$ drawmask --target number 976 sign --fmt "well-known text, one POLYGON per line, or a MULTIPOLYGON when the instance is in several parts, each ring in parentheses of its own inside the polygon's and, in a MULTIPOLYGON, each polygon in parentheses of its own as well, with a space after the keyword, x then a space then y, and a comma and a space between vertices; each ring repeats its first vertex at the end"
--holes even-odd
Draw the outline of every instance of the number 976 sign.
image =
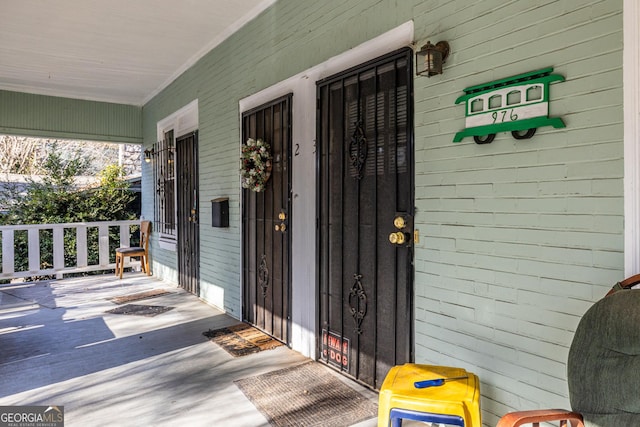
POLYGON ((517 139, 527 139, 532 137, 538 127, 549 126, 556 128, 564 128, 565 124, 561 118, 549 118, 549 85, 553 82, 564 81, 564 77, 557 74, 552 74, 553 68, 547 68, 470 87, 464 89, 465 94, 456 99, 456 103, 465 103, 465 130, 456 133, 453 142, 460 142, 464 137, 472 136, 477 144, 484 144, 492 142, 497 132, 511 132, 513 137, 517 139))

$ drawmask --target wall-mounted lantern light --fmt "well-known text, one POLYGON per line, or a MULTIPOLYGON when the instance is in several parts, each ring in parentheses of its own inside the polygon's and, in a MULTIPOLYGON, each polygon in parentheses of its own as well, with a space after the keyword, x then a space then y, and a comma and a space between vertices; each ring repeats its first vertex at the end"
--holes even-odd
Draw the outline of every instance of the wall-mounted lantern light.
POLYGON ((416 52, 416 75, 423 75, 429 77, 439 74, 442 74, 443 70, 443 64, 448 56, 450 51, 449 43, 445 41, 440 41, 433 45, 428 41, 420 50, 416 52))
POLYGON ((150 163, 152 159, 154 152, 153 148, 145 150, 144 151, 144 159, 146 163, 150 163))

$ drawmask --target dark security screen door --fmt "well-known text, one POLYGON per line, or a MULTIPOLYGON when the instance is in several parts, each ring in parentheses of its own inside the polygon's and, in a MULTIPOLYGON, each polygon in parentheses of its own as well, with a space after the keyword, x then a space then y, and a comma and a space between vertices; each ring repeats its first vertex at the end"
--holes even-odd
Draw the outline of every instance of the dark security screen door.
POLYGON ((318 343, 320 359, 351 377, 374 388, 379 388, 390 367, 411 361, 413 356, 412 331, 412 264, 413 212, 412 77, 411 50, 404 49, 318 83, 319 211, 318 243, 319 247, 320 336, 318 343))
POLYGON ((192 294, 199 295, 199 224, 198 149, 197 131, 176 138, 177 210, 177 242, 178 276, 179 286, 192 294))
POLYGON ((247 112, 242 115, 243 143, 249 138, 261 139, 270 145, 272 157, 272 171, 264 191, 258 192, 243 188, 243 320, 253 324, 283 342, 290 344, 290 319, 291 277, 290 259, 291 169, 291 129, 290 125, 291 111, 291 96, 289 95, 247 112))

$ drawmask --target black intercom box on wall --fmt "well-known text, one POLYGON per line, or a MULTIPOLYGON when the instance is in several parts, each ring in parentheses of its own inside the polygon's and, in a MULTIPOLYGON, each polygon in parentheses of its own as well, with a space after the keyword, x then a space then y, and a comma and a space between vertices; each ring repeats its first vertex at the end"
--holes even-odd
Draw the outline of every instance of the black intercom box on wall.
POLYGON ((217 198, 212 200, 212 227, 229 227, 229 198, 217 198))

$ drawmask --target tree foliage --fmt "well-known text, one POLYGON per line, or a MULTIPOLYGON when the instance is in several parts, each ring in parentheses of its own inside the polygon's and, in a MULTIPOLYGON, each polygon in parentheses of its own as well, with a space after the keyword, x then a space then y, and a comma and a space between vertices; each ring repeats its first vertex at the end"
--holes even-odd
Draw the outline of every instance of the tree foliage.
POLYGON ((76 177, 85 173, 89 162, 78 152, 72 159, 64 160, 57 151, 52 151, 42 166, 45 172, 40 181, 30 177, 25 192, 9 191, 2 196, 6 205, 11 206, 1 222, 5 224, 35 224, 121 220, 135 219, 136 215, 131 206, 135 196, 128 188, 128 182, 124 180, 124 174, 122 168, 116 165, 108 165, 100 173, 100 185, 96 188, 79 188, 76 182, 76 177))
POLYGON ((37 173, 44 154, 43 146, 37 139, 5 135, 0 135, 0 172, 4 173, 25 174, 37 173))
POLYGON ((8 135, 0 135, 0 173, 31 175, 43 174, 45 172, 43 164, 50 153, 56 151, 63 160, 71 159, 76 151, 91 147, 91 155, 86 158, 91 167, 86 171, 93 176, 106 164, 117 163, 123 166, 126 174, 136 174, 140 172, 140 163, 141 157, 140 146, 135 144, 129 144, 43 138, 8 135))
MULTIPOLYGON (((67 223, 124 220, 136 219, 137 214, 133 209, 134 193, 129 190, 122 167, 115 165, 108 165, 100 173, 100 185, 93 188, 79 188, 76 182, 76 177, 86 172, 89 163, 79 150, 67 161, 54 149, 42 165, 45 173, 41 180, 28 179, 26 190, 19 191, 7 191, 0 196, 0 202, 9 207, 7 212, 0 217, 0 223, 6 225, 67 223)), ((27 267, 28 243, 26 233, 16 233, 14 243, 16 258, 16 268, 21 271, 27 267)), ((45 268, 53 261, 53 239, 50 230, 40 232, 41 266, 45 268)), ((74 230, 66 230, 64 235, 65 247, 65 265, 73 265, 75 261, 76 238, 74 230)), ((98 242, 97 235, 98 229, 88 229, 88 244, 96 247, 89 250, 89 264, 97 263, 98 254, 97 246, 98 242)), ((110 240, 116 244, 119 236, 115 235, 110 240)))

